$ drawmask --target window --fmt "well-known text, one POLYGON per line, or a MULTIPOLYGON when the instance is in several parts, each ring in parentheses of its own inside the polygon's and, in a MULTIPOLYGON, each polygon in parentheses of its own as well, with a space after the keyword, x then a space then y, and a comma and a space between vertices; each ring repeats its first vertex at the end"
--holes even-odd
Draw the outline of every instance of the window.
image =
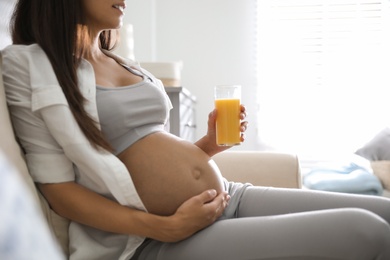
POLYGON ((302 158, 330 158, 352 152, 371 138, 376 132, 389 125, 390 111, 390 35, 389 4, 387 0, 258 0, 258 41, 257 66, 259 102, 259 137, 261 142, 276 149, 297 153, 302 158))

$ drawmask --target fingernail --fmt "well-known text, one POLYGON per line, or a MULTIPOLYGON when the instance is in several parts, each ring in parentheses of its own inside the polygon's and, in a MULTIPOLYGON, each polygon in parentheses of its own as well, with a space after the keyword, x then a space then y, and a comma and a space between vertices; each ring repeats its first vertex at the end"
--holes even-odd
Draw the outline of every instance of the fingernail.
POLYGON ((217 195, 217 191, 215 190, 211 190, 210 189, 209 194, 214 197, 217 195))

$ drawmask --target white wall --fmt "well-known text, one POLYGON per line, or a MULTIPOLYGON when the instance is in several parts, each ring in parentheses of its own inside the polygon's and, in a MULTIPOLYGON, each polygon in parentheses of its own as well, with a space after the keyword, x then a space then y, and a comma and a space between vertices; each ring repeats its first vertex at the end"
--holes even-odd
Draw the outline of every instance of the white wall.
POLYGON ((10 16, 11 16, 15 0, 0 0, 0 50, 12 43, 9 33, 9 28, 8 30, 10 16))
MULTIPOLYGON (((197 138, 203 136, 207 130, 207 115, 213 108, 213 86, 220 84, 241 84, 243 88, 243 102, 247 107, 249 113, 248 118, 250 126, 247 132, 247 141, 242 145, 233 149, 246 150, 258 149, 256 113, 258 105, 256 101, 255 54, 255 31, 254 21, 256 0, 199 0, 195 1, 183 0, 127 0, 125 23, 130 23, 134 25, 135 57, 141 61, 173 61, 182 60, 184 64, 182 78, 183 86, 190 90, 197 98, 197 138)), ((0 30, 0 49, 11 43, 4 23, 9 17, 14 0, 0 0, 1 25, 0 30)))
POLYGON ((183 0, 130 0, 126 12, 125 22, 134 24, 135 58, 141 61, 172 61, 183 60, 182 84, 197 97, 197 138, 203 136, 207 129, 207 115, 213 108, 213 86, 220 84, 241 84, 243 88, 243 101, 249 112, 248 120, 250 124, 247 134, 247 141, 242 145, 233 149, 244 150, 258 150, 256 112, 258 106, 256 101, 255 54, 256 43, 255 38, 255 20, 256 0, 199 0, 195 1, 183 0))

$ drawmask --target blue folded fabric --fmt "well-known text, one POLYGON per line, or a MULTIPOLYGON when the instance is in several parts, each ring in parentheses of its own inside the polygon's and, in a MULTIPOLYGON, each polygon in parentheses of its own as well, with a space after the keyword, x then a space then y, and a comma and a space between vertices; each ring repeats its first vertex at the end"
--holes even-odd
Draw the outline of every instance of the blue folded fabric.
POLYGON ((304 186, 310 189, 326 191, 350 193, 381 196, 383 192, 383 187, 378 177, 374 175, 372 169, 368 166, 360 163, 360 157, 357 161, 353 159, 351 161, 337 164, 332 163, 332 165, 314 168, 304 176, 303 181, 304 186))

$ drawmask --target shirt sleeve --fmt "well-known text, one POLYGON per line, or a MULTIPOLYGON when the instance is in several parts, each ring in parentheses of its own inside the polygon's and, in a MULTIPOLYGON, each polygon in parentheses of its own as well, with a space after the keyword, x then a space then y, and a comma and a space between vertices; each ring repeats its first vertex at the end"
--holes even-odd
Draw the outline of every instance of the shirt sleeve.
MULTIPOLYGON (((79 126, 70 109, 63 92, 56 79, 55 74, 45 53, 37 46, 20 48, 2 51, 5 70, 3 72, 7 100, 15 132, 26 155, 28 168, 35 182, 46 183, 54 183, 74 181, 100 194, 117 201, 121 204, 144 210, 145 208, 136 190, 126 166, 112 153, 103 149, 95 149, 83 133, 79 126), (24 54, 25 48, 29 48, 28 53, 24 54)), ((91 112, 97 112, 94 103, 95 94, 94 89, 96 85, 93 76, 93 67, 87 63, 82 71, 78 71, 79 81, 83 82, 84 89, 88 95, 88 102, 91 112)), ((92 117, 97 121, 96 116, 92 117)))
POLYGON ((55 73, 49 68, 37 67, 30 63, 20 52, 6 50, 2 51, 3 61, 3 76, 6 93, 6 97, 15 134, 24 151, 28 168, 31 175, 35 182, 44 183, 55 183, 71 181, 75 181, 75 176, 72 162, 67 158, 62 149, 50 133, 44 121, 38 112, 42 107, 57 106, 61 106, 65 109, 67 103, 58 91, 61 90, 58 86, 49 86, 33 89, 31 85, 31 74, 35 74, 35 77, 40 74, 55 73))

